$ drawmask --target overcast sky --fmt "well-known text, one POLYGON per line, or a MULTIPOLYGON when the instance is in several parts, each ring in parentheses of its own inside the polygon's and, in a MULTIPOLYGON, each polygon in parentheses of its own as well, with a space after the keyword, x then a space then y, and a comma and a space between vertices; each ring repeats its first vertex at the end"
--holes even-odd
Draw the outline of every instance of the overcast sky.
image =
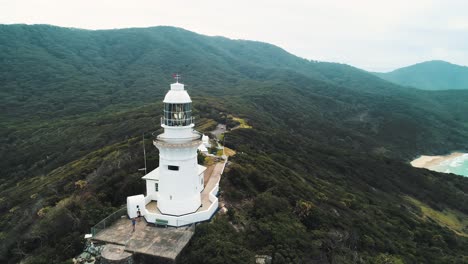
POLYGON ((60 26, 90 29, 102 29, 167 25, 180 27, 206 35, 218 35, 236 39, 245 39, 263 41, 277 45, 298 56, 309 59, 345 63, 367 70, 376 71, 386 71, 428 60, 439 59, 462 65, 468 65, 468 1, 460 0, 433 1, 425 0, 346 0, 310 1, 290 0, 285 1, 265 0, 237 0, 233 1, 213 0, 135 0, 131 1, 111 0, 0 0, 0 23, 52 24, 60 26))

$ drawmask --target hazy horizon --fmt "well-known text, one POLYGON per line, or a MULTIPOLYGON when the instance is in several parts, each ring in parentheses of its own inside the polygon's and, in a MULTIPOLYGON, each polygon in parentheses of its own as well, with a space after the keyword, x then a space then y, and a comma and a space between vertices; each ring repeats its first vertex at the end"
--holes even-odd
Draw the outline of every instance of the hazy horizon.
POLYGON ((468 19, 463 12, 468 9, 468 2, 456 0, 448 1, 363 1, 344 2, 336 0, 327 2, 294 0, 287 3, 270 1, 237 1, 233 3, 221 3, 211 0, 195 2, 187 2, 178 0, 169 2, 144 0, 136 2, 103 0, 98 2, 92 1, 24 0, 10 1, 0 0, 2 7, 0 11, 0 24, 43 24, 86 29, 108 29, 157 26, 169 26, 180 27, 200 34, 258 41, 274 44, 297 56, 312 60, 335 62, 348 64, 369 71, 386 72, 399 68, 430 60, 442 60, 461 65, 468 65, 468 19))

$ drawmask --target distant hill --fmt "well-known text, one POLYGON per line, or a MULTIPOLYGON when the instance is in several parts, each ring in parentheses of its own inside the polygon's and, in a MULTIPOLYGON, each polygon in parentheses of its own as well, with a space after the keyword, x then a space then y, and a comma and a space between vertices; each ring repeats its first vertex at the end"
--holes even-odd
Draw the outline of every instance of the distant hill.
POLYGON ((420 63, 399 69, 386 73, 374 73, 378 76, 384 79, 403 86, 409 86, 421 89, 428 90, 468 89, 468 67, 462 66, 439 60, 434 60, 420 63))
POLYGON ((256 254, 273 256, 273 263, 466 263, 468 204, 468 178, 413 168, 407 162, 418 154, 435 154, 468 149, 468 90, 422 91, 393 84, 365 71, 343 64, 311 61, 295 56, 276 46, 260 42, 205 36, 179 28, 161 27, 92 31, 43 25, 0 25, 0 263, 66 263, 83 249, 83 236, 96 223, 125 204, 126 196, 144 193, 145 186, 141 179, 143 162, 142 137, 144 132, 148 165, 150 171, 159 165, 159 152, 152 144, 152 132, 160 133, 161 102, 172 81, 171 73, 180 72, 193 101, 196 129, 206 133, 219 123, 235 124, 233 117, 241 117, 253 128, 232 130, 224 139, 227 147, 236 150, 220 183, 220 197, 228 210, 227 214, 219 213, 209 222, 197 224, 195 234, 176 263, 253 263, 256 254))

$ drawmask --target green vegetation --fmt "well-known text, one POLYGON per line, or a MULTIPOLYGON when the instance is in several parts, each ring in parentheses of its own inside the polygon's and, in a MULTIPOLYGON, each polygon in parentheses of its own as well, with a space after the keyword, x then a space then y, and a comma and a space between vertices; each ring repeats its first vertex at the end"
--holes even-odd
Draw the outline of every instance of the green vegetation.
POLYGON ((143 167, 142 136, 144 132, 149 170, 158 167, 158 151, 152 144, 152 132, 160 133, 161 102, 173 72, 181 72, 192 97, 198 129, 208 132, 219 122, 233 128, 246 120, 251 129, 234 129, 226 137, 225 146, 236 151, 221 182, 222 198, 228 209, 227 215, 218 214, 212 221, 197 226, 195 235, 178 260, 182 263, 244 263, 252 261, 256 254, 271 255, 274 263, 467 263, 468 238, 461 235, 462 229, 423 217, 431 209, 453 219, 447 212, 459 212, 459 217, 468 214, 468 178, 413 168, 406 163, 420 153, 428 154, 467 149, 468 119, 468 91, 422 91, 396 86, 363 71, 346 65, 308 61, 294 56, 277 47, 263 43, 202 36, 182 29, 166 27, 95 31, 61 28, 50 26, 0 25, 0 40, 0 151, 0 263, 62 263, 82 250, 82 236, 96 223, 124 203, 126 196, 143 193, 145 188, 139 169, 143 167), (418 206, 404 197, 412 197, 425 207, 418 206))
POLYGON ((424 218, 436 221, 440 225, 447 227, 456 233, 463 236, 468 237, 468 216, 456 210, 446 209, 442 212, 434 209, 423 203, 415 199, 410 197, 406 197, 409 201, 416 205, 421 211, 423 219, 424 218))
MULTIPOLYGON (((244 149, 229 159, 233 162, 224 177, 221 186, 226 204, 230 212, 226 215, 218 215, 214 222, 227 221, 232 224, 243 243, 243 249, 256 254, 272 255, 274 263, 342 262, 347 263, 428 263, 462 262, 467 260, 463 248, 467 246, 467 240, 439 223, 422 218, 420 209, 400 194, 410 195, 440 211, 454 208, 466 215, 466 178, 453 175, 445 175, 425 170, 415 169, 396 160, 344 151, 327 149, 311 145, 313 141, 303 137, 293 145, 287 143, 288 138, 271 133, 266 126, 262 132, 257 129, 247 130, 235 130, 229 134, 229 146, 238 150, 244 149), (295 146, 290 149, 282 146, 295 146)), ((181 259, 182 263, 196 257, 201 251, 192 252, 190 248, 198 248, 207 243, 203 233, 197 232, 181 259)), ((215 223, 203 223, 204 228, 210 228, 215 223)), ((220 263, 215 258, 204 263, 220 263)))
POLYGON ((468 67, 453 64, 443 61, 427 61, 399 69, 386 73, 375 73, 377 76, 400 85, 413 87, 426 90, 437 90, 460 89, 468 90, 468 67))

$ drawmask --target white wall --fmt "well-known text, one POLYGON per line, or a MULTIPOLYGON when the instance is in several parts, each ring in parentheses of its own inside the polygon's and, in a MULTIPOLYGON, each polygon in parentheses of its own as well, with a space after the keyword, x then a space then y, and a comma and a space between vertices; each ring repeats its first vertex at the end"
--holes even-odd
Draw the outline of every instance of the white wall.
POLYGON ((159 147, 160 151, 159 183, 158 206, 159 210, 164 214, 177 215, 189 214, 197 210, 201 204, 200 193, 201 191, 199 181, 197 158, 197 146, 189 146, 176 148, 168 147, 159 147), (167 165, 178 166, 178 171, 169 170, 167 165))
POLYGON ((159 181, 151 180, 146 180, 146 183, 147 197, 150 197, 152 201, 153 200, 157 201, 158 200, 159 192, 156 192, 155 189, 155 184, 158 183, 159 183, 159 181))
POLYGON ((146 204, 144 195, 140 194, 140 195, 131 196, 127 197, 127 213, 130 218, 138 217, 137 216, 137 206, 139 206, 140 210, 142 216, 144 216, 146 212, 146 204))
POLYGON ((205 221, 210 219, 217 210, 219 205, 218 199, 216 196, 219 190, 219 182, 213 189, 209 196, 209 198, 212 203, 208 209, 203 211, 181 216, 172 216, 148 212, 145 207, 145 218, 147 222, 154 223, 156 222, 156 219, 164 220, 168 220, 168 225, 173 226, 182 226, 197 222, 205 221))

